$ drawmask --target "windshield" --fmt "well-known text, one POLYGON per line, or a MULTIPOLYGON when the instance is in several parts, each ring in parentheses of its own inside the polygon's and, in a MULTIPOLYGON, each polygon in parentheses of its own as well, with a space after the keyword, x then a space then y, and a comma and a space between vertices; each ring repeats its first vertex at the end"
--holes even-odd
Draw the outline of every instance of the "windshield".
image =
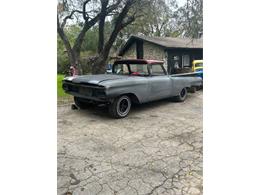
POLYGON ((121 75, 125 75, 142 76, 148 76, 149 74, 148 69, 148 65, 146 64, 115 64, 113 68, 113 74, 121 75))

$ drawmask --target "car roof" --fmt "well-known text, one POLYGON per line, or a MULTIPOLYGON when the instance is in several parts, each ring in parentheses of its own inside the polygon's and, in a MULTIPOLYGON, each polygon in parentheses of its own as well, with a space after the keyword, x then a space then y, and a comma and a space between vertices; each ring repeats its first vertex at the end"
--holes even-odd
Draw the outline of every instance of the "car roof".
POLYGON ((194 60, 193 63, 203 63, 203 60, 194 60))
POLYGON ((163 64, 164 62, 165 61, 158 60, 154 60, 138 59, 124 59, 120 60, 117 60, 113 63, 115 64, 128 63, 132 64, 130 63, 141 64, 163 64))

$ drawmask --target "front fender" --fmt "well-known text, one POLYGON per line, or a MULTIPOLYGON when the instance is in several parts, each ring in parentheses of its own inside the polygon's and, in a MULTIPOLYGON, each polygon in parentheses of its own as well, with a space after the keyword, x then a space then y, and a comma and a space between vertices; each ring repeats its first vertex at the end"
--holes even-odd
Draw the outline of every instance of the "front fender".
POLYGON ((145 83, 139 83, 127 84, 119 86, 111 86, 106 89, 106 94, 108 98, 112 98, 117 97, 124 94, 133 94, 137 97, 139 102, 142 103, 148 101, 148 86, 147 82, 145 83))

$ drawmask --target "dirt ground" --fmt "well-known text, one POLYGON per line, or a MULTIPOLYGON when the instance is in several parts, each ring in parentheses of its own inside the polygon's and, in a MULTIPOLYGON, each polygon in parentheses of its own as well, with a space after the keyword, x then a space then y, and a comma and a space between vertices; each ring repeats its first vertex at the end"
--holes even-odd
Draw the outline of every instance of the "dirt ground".
POLYGON ((174 195, 183 194, 202 194, 203 173, 202 162, 202 112, 203 92, 199 91, 194 94, 190 94, 184 103, 173 103, 167 100, 150 103, 133 107, 128 117, 123 119, 113 119, 109 117, 106 108, 90 108, 87 110, 71 110, 70 105, 58 106, 58 194, 89 195, 99 194, 105 195, 160 194, 169 194, 174 195))

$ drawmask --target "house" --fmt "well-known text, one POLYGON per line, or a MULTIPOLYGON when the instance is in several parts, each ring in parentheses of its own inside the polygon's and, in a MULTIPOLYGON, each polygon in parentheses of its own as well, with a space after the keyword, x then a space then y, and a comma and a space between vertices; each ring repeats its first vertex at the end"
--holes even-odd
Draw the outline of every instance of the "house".
POLYGON ((150 59, 163 60, 165 61, 165 67, 170 74, 181 72, 187 72, 191 71, 192 61, 195 60, 199 60, 203 59, 203 39, 174 38, 170 37, 154 37, 140 36, 132 35, 123 46, 119 49, 118 55, 124 58, 150 59))

